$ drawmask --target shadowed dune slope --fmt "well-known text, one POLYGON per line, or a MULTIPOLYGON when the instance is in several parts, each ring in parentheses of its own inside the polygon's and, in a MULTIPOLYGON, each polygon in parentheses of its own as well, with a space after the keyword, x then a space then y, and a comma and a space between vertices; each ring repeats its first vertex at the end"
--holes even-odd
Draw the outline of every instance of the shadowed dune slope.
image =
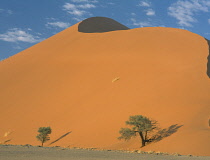
POLYGON ((210 40, 206 39, 209 46, 209 53, 207 67, 207 74, 209 77, 210 79, 210 40))
POLYGON ((140 149, 139 136, 126 142, 117 140, 120 127, 125 127, 125 122, 129 116, 139 114, 149 117, 158 121, 162 130, 163 137, 141 149, 146 151, 151 150, 166 152, 177 152, 183 154, 206 155, 210 156, 210 130, 208 123, 210 116, 210 80, 207 74, 207 58, 209 53, 207 41, 202 37, 186 30, 158 27, 141 28, 103 33, 95 33, 87 34, 78 32, 78 23, 52 37, 1 62, 0 63, 0 109, 0 136, 7 132, 12 132, 9 136, 0 137, 0 142, 4 139, 11 139, 10 144, 31 144, 36 145, 40 144, 36 139, 38 127, 51 126, 52 130, 51 139, 46 145, 56 141, 53 145, 76 147, 91 147, 113 149, 140 149))
POLYGON ((112 19, 104 17, 93 17, 83 20, 80 24, 79 22, 78 29, 79 32, 88 33, 99 33, 112 31, 121 30, 128 30, 129 28, 123 25, 112 19))

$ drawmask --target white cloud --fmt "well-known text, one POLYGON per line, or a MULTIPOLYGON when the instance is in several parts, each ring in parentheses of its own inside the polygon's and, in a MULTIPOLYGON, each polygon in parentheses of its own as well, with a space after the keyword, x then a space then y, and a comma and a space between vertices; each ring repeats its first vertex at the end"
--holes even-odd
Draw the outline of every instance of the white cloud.
POLYGON ((143 21, 145 22, 141 21, 143 22, 139 22, 134 18, 129 19, 132 21, 132 25, 140 27, 149 27, 154 26, 148 21, 143 21))
POLYGON ((131 14, 132 16, 136 16, 136 13, 132 12, 131 14))
POLYGON ((149 2, 145 1, 141 1, 139 4, 139 6, 144 7, 150 7, 151 5, 149 2))
POLYGON ((178 0, 177 2, 172 4, 168 9, 168 14, 173 17, 177 19, 180 26, 191 27, 192 27, 192 23, 198 22, 197 21, 197 19, 195 17, 198 12, 209 12, 210 2, 209 0, 178 0))
POLYGON ((78 9, 76 5, 69 3, 67 3, 63 6, 64 10, 65 10, 70 14, 78 16, 83 16, 81 15, 85 14, 85 11, 81 10, 78 9))
POLYGON ((154 16, 155 15, 155 11, 152 9, 147 9, 149 10, 144 10, 146 11, 146 15, 150 16, 154 16))
POLYGON ((53 17, 48 17, 45 19, 50 20, 56 21, 55 20, 57 19, 53 17))
POLYGON ((143 22, 137 22, 133 23, 133 25, 141 27, 151 27, 153 25, 149 22, 145 22, 147 21, 143 22))
POLYGON ((115 3, 111 2, 106 3, 110 5, 115 5, 115 3))
POLYGON ((63 22, 57 21, 59 22, 49 22, 45 25, 48 27, 50 26, 55 27, 64 28, 68 28, 70 25, 70 23, 63 22))
POLYGON ((75 9, 77 10, 68 11, 68 13, 73 15, 80 16, 84 15, 86 12, 86 11, 75 9))
POLYGON ((69 3, 66 3, 63 7, 65 11, 66 9, 67 13, 77 16, 83 16, 85 14, 90 13, 85 10, 87 9, 96 8, 96 6, 92 4, 89 3, 77 5, 69 3))
POLYGON ((85 4, 81 5, 78 5, 77 8, 88 9, 97 7, 95 5, 91 4, 85 4))
POLYGON ((206 35, 210 35, 210 33, 203 33, 206 35))
POLYGON ((99 1, 95 0, 71 0, 72 2, 77 3, 87 2, 88 3, 97 3, 99 1))
POLYGON ((13 48, 18 50, 21 49, 22 49, 22 47, 17 45, 18 46, 14 46, 13 48))
POLYGON ((7 13, 11 15, 12 13, 13 15, 13 11, 11 10, 7 10, 7 13))
POLYGON ((21 42, 36 43, 41 41, 44 39, 42 39, 38 36, 34 36, 22 30, 17 28, 14 28, 9 30, 5 33, 4 34, 0 34, 0 40, 6 41, 9 42, 21 42))
POLYGON ((72 18, 72 19, 78 22, 83 21, 81 20, 85 20, 84 19, 80 17, 78 18, 79 17, 76 17, 72 18))
POLYGON ((90 3, 85 4, 77 5, 69 3, 66 3, 63 7, 65 8, 63 9, 70 10, 76 10, 80 8, 85 9, 95 8, 96 6, 92 4, 88 4, 90 3))
POLYGON ((208 23, 210 24, 210 19, 208 19, 208 23))
POLYGON ((67 3, 63 6, 64 10, 76 10, 77 9, 76 5, 69 3, 67 3))
POLYGON ((9 14, 9 15, 13 14, 13 11, 11 10, 1 9, 0 7, 0 13, 2 13, 9 14))

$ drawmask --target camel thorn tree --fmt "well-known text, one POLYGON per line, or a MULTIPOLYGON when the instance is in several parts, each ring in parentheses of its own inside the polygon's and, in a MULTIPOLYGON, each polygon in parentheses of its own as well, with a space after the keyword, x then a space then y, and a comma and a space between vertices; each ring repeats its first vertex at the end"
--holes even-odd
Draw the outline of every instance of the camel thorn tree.
POLYGON ((50 127, 40 127, 38 130, 39 134, 36 136, 37 140, 41 141, 41 145, 43 148, 43 144, 47 141, 50 140, 49 133, 50 135, 52 131, 50 127))
POLYGON ((148 138, 148 133, 152 131, 157 128, 157 121, 151 120, 148 118, 144 116, 140 115, 136 115, 134 116, 130 116, 128 121, 126 121, 126 124, 132 126, 132 128, 121 128, 119 132, 122 135, 117 139, 123 139, 128 140, 135 136, 136 136, 137 133, 140 137, 142 142, 142 146, 140 147, 143 147, 147 144, 145 143, 151 141, 148 138))

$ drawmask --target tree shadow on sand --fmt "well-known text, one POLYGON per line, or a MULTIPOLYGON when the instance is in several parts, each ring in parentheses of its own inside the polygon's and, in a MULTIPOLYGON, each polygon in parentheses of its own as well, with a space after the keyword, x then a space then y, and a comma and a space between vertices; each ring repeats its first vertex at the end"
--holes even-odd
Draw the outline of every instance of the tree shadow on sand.
POLYGON ((72 131, 68 132, 61 136, 57 139, 50 143, 48 146, 53 144, 57 142, 65 137, 71 133, 71 132, 72 131))
POLYGON ((159 130, 156 134, 151 137, 151 142, 156 142, 160 141, 165 138, 170 136, 176 132, 179 130, 177 129, 179 129, 184 125, 173 124, 175 125, 171 125, 170 127, 162 129, 159 129, 159 130))

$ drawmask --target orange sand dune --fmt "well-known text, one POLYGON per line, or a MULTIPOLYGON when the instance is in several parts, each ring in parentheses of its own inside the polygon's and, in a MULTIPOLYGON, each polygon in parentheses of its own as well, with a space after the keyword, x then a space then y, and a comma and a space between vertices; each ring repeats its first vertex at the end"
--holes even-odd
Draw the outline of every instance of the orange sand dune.
POLYGON ((28 144, 37 145, 41 143, 36 140, 38 127, 51 126, 53 131, 51 135, 52 142, 68 132, 72 131, 70 134, 53 144, 63 146, 90 147, 116 149, 140 149, 139 136, 127 142, 118 140, 120 127, 125 127, 125 122, 130 115, 142 114, 158 121, 161 128, 167 129, 171 134, 157 142, 152 143, 141 149, 146 151, 151 150, 166 152, 210 156, 210 130, 208 123, 210 116, 210 80, 207 74, 207 58, 209 53, 207 41, 202 37, 185 30, 171 28, 155 27, 141 28, 100 33, 86 33, 78 32, 78 23, 52 37, 1 62, 0 63, 0 109, 0 134, 4 136, 4 132, 13 131, 7 138, 11 139, 10 144, 28 144))

